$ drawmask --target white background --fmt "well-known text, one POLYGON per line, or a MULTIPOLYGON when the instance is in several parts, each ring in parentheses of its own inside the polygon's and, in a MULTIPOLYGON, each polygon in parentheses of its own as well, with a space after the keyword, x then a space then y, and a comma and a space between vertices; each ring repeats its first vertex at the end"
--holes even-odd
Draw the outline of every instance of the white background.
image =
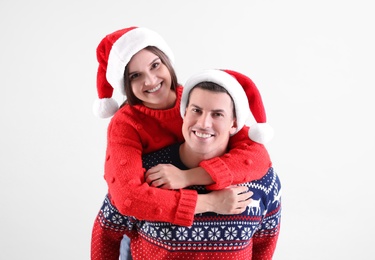
POLYGON ((163 1, 53 1, 17 1, 3 0, 0 4, 0 72, 1 78, 0 131, 0 259, 56 259, 73 260, 89 259, 91 229, 106 192, 106 186, 103 175, 107 120, 95 118, 92 113, 92 104, 96 97, 96 46, 104 35, 118 29, 134 25, 147 27, 160 33, 170 45, 176 57, 176 69, 181 84, 191 74, 206 68, 225 68, 237 70, 251 77, 261 91, 268 115, 268 121, 277 132, 273 140, 267 145, 283 184, 283 212, 281 233, 274 260, 339 259, 374 259, 374 167, 374 96, 375 48, 374 29, 375 19, 371 1, 322 1, 215 0, 163 1))

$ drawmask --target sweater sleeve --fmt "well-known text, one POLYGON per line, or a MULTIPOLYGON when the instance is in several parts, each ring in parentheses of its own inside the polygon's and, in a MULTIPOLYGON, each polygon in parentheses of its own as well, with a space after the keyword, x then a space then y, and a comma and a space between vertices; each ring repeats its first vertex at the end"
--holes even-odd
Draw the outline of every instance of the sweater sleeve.
POLYGON ((253 238, 253 252, 252 259, 255 260, 272 260, 276 246, 276 245, 278 238, 278 234, 273 235, 275 236, 269 237, 263 237, 255 235, 253 238))
POLYGON ((229 147, 229 152, 220 157, 217 157, 201 162, 199 166, 206 170, 213 180, 213 184, 207 186, 207 189, 212 190, 220 190, 230 185, 253 181, 262 177, 267 173, 267 171, 272 165, 270 157, 264 145, 255 142, 249 139, 248 134, 249 127, 245 126, 236 134, 230 138, 229 147))
MULTIPOLYGON (((272 259, 275 251, 280 231, 281 215, 281 183, 279 178, 276 173, 274 175, 275 177, 272 182, 272 188, 270 189, 265 202, 266 207, 264 216, 260 225, 258 229, 255 233, 253 237, 253 260, 259 260, 272 259)), ((270 169, 273 171, 273 168, 270 169)))
POLYGON ((142 168, 142 145, 139 136, 140 129, 133 125, 128 121, 113 119, 110 123, 108 129, 108 136, 105 166, 105 177, 111 197, 111 201, 123 215, 133 216, 139 220, 161 221, 173 223, 177 225, 188 226, 192 225, 197 199, 197 191, 185 189, 177 190, 168 190, 151 187, 144 181, 144 177, 145 169, 142 168))
POLYGON ((265 220, 262 224, 259 230, 254 234, 253 238, 253 254, 252 259, 257 260, 268 260, 266 259, 272 260, 276 247, 279 235, 280 225, 279 219, 278 221, 279 216, 278 212, 272 212, 272 216, 266 216, 265 220))

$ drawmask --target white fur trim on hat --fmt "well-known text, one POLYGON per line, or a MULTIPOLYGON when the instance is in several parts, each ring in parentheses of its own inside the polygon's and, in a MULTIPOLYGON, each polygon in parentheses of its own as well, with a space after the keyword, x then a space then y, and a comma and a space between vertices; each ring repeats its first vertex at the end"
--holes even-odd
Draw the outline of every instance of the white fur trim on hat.
POLYGON ((169 47, 161 36, 155 32, 146 28, 135 28, 121 36, 113 45, 108 58, 108 62, 106 75, 107 81, 111 84, 113 88, 118 90, 125 96, 124 83, 124 71, 126 66, 132 57, 138 52, 148 46, 155 46, 166 54, 172 63, 174 62, 174 57, 173 53, 169 47))
POLYGON ((274 129, 267 123, 257 123, 249 127, 250 128, 248 134, 250 139, 258 143, 265 144, 267 143, 273 138, 274 134, 274 129))
POLYGON ((187 104, 189 93, 193 87, 197 85, 198 83, 206 81, 215 83, 224 87, 228 91, 234 102, 237 120, 237 128, 235 134, 243 127, 250 116, 251 113, 249 107, 247 98, 243 88, 235 78, 224 71, 218 70, 212 69, 214 70, 206 70, 198 73, 189 78, 185 83, 183 92, 181 100, 180 112, 182 117, 184 116, 187 104))
POLYGON ((113 116, 118 109, 119 107, 117 102, 112 98, 104 98, 102 99, 98 99, 94 101, 93 107, 93 111, 94 115, 100 118, 107 118, 113 116))
POLYGON ((271 140, 273 136, 273 130, 271 126, 266 123, 266 115, 262 99, 259 90, 250 78, 238 72, 230 70, 219 70, 215 69, 213 70, 207 70, 196 74, 190 77, 185 84, 181 100, 180 112, 182 117, 184 116, 187 104, 187 102, 191 89, 201 82, 213 82, 225 88, 233 99, 236 113, 237 127, 235 134, 245 125, 251 114, 252 114, 257 123, 250 127, 248 134, 249 138, 254 141, 259 143, 264 144, 271 140))

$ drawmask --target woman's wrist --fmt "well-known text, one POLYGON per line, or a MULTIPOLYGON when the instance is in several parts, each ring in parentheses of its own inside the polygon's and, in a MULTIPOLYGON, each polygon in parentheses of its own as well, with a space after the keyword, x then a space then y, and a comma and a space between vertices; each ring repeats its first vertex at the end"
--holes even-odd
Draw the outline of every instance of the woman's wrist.
POLYGON ((214 183, 214 182, 211 177, 204 169, 200 167, 196 167, 188 170, 185 170, 186 178, 188 185, 188 186, 197 185, 210 185, 214 183))

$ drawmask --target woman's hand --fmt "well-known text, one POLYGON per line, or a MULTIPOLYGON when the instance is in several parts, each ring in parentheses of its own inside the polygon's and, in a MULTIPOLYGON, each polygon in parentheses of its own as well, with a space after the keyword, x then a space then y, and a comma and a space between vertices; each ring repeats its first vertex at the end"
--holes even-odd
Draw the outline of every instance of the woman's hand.
POLYGON ((179 189, 194 185, 209 185, 214 183, 211 177, 203 168, 199 167, 193 168, 186 170, 182 170, 170 164, 159 164, 149 169, 146 173, 145 177, 147 182, 150 186, 157 187, 165 189, 179 189))
POLYGON ((151 186, 166 189, 178 189, 187 187, 189 184, 188 175, 182 170, 170 164, 158 164, 147 171, 145 175, 145 179, 147 183, 151 186))

